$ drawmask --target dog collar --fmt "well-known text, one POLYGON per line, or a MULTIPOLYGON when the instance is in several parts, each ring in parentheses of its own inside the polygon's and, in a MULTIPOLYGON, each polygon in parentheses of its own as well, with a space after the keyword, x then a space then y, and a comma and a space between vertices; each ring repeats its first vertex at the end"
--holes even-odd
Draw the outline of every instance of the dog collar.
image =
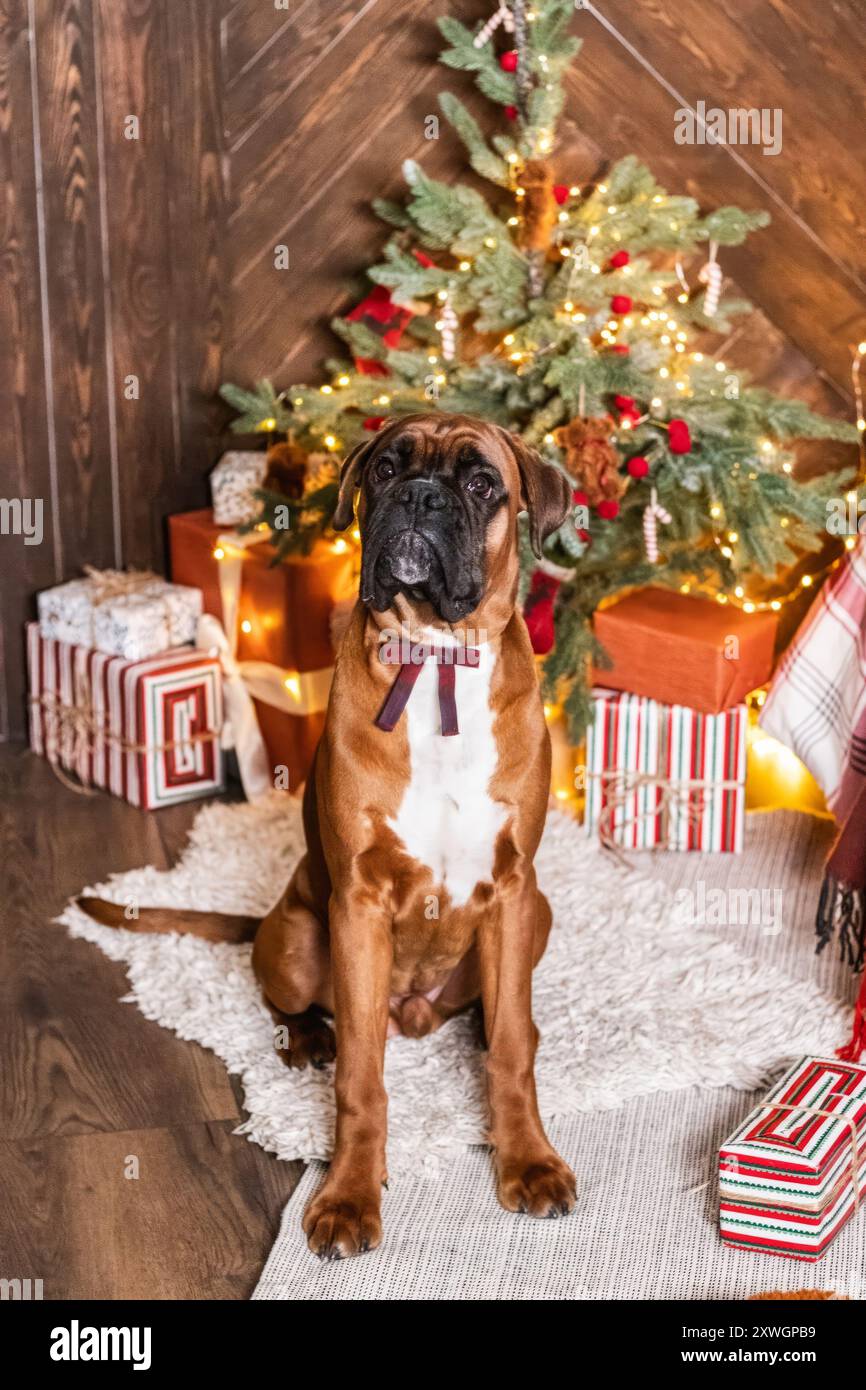
MULTIPOLYGON (((416 643, 411 645, 410 660, 401 664, 380 712, 375 721, 375 726, 385 732, 393 731, 408 701, 423 666, 430 658, 437 664, 441 735, 452 736, 459 733, 456 703, 456 667, 460 665, 476 668, 480 665, 480 650, 462 647, 438 647, 428 644, 416 643)), ((388 659, 387 650, 384 646, 380 653, 380 660, 385 664, 394 664, 388 659)))

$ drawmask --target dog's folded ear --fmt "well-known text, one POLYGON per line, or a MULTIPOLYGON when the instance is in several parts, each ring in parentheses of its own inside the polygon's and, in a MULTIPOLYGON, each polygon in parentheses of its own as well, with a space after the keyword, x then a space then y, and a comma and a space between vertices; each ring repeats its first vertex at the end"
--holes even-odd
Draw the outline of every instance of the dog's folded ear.
POLYGON ((337 503, 331 522, 332 528, 337 531, 343 531, 352 523, 354 516, 354 492, 360 484, 360 473, 378 439, 375 437, 358 445, 346 456, 341 469, 339 491, 337 503))
POLYGON ((572 504, 572 489, 568 479, 559 469, 544 460, 539 453, 518 436, 502 430, 515 459, 520 474, 522 489, 522 500, 528 513, 530 542, 535 556, 541 559, 543 541, 563 524, 572 504))

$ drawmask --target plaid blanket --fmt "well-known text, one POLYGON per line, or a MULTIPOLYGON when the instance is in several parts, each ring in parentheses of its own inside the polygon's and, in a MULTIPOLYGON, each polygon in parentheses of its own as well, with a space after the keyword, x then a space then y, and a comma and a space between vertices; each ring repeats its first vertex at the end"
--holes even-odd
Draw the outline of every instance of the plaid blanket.
MULTIPOLYGON (((822 789, 841 829, 828 861, 819 902, 817 924, 820 951, 837 934, 842 955, 855 969, 863 970, 866 941, 866 539, 864 535, 824 589, 782 661, 760 719, 761 728, 790 748, 805 763, 822 789)), ((866 975, 864 971, 850 1043, 838 1055, 857 1061, 866 1045, 866 975)))

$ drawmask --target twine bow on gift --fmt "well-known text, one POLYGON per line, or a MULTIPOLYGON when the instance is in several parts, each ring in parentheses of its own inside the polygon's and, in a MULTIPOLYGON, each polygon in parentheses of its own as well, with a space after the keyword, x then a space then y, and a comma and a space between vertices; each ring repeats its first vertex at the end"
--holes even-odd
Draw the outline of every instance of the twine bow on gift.
MULTIPOLYGON (((857 1124, 853 1116, 824 1108, 808 1106, 798 1103, 787 1103, 768 1099, 754 1108, 758 1111, 777 1110, 840 1121, 848 1127, 851 1148, 849 1177, 852 1187, 854 1202, 854 1215, 858 1212, 862 1196, 859 1178, 860 1157, 859 1152, 859 1136, 857 1124)), ((778 1194, 765 1199, 750 1192, 748 1199, 749 1205, 765 1205, 777 1209, 779 1205, 778 1194)), ((710 1186, 719 1175, 715 1172, 706 1182, 697 1185, 687 1192, 688 1196, 696 1195, 710 1186)), ((814 1208, 786 1200, 784 1204, 786 1209, 814 1212, 814 1208)), ((726 1172, 734 1171, 733 1163, 730 1168, 725 1168, 726 1172)))
POLYGON ((55 694, 47 691, 31 697, 29 703, 45 711, 45 750, 47 759, 55 775, 62 784, 79 794, 94 795, 88 771, 90 756, 100 743, 118 749, 124 754, 154 754, 189 748, 196 743, 212 741, 220 737, 219 731, 204 730, 158 744, 128 740, 109 728, 105 713, 98 713, 93 702, 92 688, 87 673, 80 669, 74 673, 72 703, 67 704, 55 694), (64 765, 78 769, 78 782, 67 774, 64 765))
POLYGON ((168 588, 163 578, 153 571, 141 570, 120 571, 111 569, 99 569, 91 565, 85 565, 82 572, 89 583, 90 617, 91 636, 89 645, 95 645, 95 609, 119 599, 140 596, 162 604, 167 636, 171 638, 173 617, 168 588))
POLYGON ((660 773, 623 770, 607 770, 600 772, 588 772, 588 777, 601 782, 603 803, 596 826, 602 848, 612 852, 623 865, 631 867, 616 837, 625 831, 648 820, 659 820, 658 846, 669 847, 672 826, 690 831, 698 828, 706 810, 706 796, 708 792, 741 790, 742 783, 733 779, 671 779, 660 773), (633 797, 637 797, 643 791, 655 791, 655 802, 633 815, 617 820, 618 815, 633 797))
POLYGON ((108 569, 102 570, 90 565, 84 565, 82 571, 91 584, 91 599, 94 606, 98 606, 117 598, 129 596, 140 592, 154 584, 163 584, 162 577, 151 571, 139 571, 135 570, 123 571, 108 569))
MULTIPOLYGON (((850 1179, 853 1191, 855 1214, 859 1209, 861 1194, 859 1180, 859 1168, 860 1164, 858 1127, 852 1115, 823 1108, 775 1101, 765 1101, 756 1108, 760 1111, 769 1110, 777 1110, 818 1117, 828 1118, 840 1121, 848 1127, 851 1151, 850 1156, 850 1179)), ((749 1196, 749 1202, 759 1204, 761 1199, 749 1196)), ((778 1201, 774 1198, 769 1203, 774 1206, 778 1206, 778 1201)), ((786 1201, 785 1206, 795 1205, 786 1201)))
POLYGON ((601 791, 597 831, 602 847, 611 851, 625 867, 632 867, 618 842, 625 831, 644 822, 658 820, 660 829, 655 843, 662 848, 670 846, 673 831, 698 829, 706 810, 706 794, 742 790, 742 781, 737 779, 676 777, 663 772, 669 765, 669 731, 664 711, 659 709, 655 762, 655 770, 637 769, 605 769, 587 772, 588 779, 598 781, 601 791), (632 798, 637 808, 635 814, 620 819, 622 812, 632 798), (643 792, 656 794, 647 798, 647 805, 641 808, 639 798, 643 792))

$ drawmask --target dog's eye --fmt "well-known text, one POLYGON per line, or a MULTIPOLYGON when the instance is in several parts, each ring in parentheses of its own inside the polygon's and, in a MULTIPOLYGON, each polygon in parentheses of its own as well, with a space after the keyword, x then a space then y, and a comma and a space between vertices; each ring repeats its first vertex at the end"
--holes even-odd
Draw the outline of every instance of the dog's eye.
POLYGON ((469 492, 483 500, 487 499, 491 496, 493 489, 494 481, 490 474, 485 472, 478 472, 473 475, 468 482, 467 489, 469 492))
POLYGON ((377 463, 375 469, 375 475, 378 480, 384 481, 391 478, 395 475, 396 470, 394 462, 388 458, 382 458, 377 463))

